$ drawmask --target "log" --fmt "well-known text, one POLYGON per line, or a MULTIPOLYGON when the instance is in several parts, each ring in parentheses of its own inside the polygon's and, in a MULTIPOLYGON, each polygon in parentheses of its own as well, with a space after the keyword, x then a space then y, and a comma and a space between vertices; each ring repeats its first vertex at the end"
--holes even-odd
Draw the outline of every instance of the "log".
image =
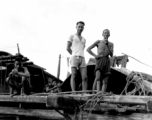
POLYGON ((94 105, 95 103, 94 104, 90 103, 87 103, 87 105, 83 106, 83 110, 88 111, 93 111, 94 113, 97 112, 103 112, 101 113, 115 111, 117 113, 124 113, 128 112, 128 111, 133 113, 139 111, 137 112, 142 112, 140 113, 145 112, 146 114, 147 109, 146 107, 142 105, 140 106, 136 105, 138 106, 129 106, 117 104, 103 103, 101 103, 94 105))
MULTIPOLYGON (((78 107, 78 105, 82 105, 88 101, 93 95, 91 94, 62 94, 64 95, 55 94, 47 95, 49 94, 45 94, 42 96, 19 96, 11 97, 4 95, 3 98, 1 94, 0 98, 0 102, 5 102, 3 101, 12 102, 16 102, 37 103, 45 103, 46 101, 46 107, 48 107, 49 108, 41 109, 31 109, 30 107, 25 109, 21 108, 11 107, 0 107, 0 114, 17 115, 36 117, 51 119, 63 119, 63 116, 62 116, 50 108, 57 109, 61 108, 70 109, 68 110, 78 107)), ((95 107, 97 107, 96 112, 100 110, 101 111, 105 113, 103 113, 98 114, 85 112, 81 113, 83 111, 79 111, 81 112, 77 114, 78 119, 80 116, 84 119, 93 120, 91 119, 98 120, 100 119, 105 120, 130 120, 142 120, 140 119, 145 120, 143 119, 149 120, 150 117, 152 117, 152 114, 144 113, 135 113, 136 111, 137 110, 133 109, 131 114, 122 113, 119 109, 117 112, 118 113, 114 115, 109 112, 107 113, 106 109, 116 111, 115 106, 118 104, 124 104, 143 105, 147 105, 147 102, 151 107, 152 99, 150 96, 127 96, 121 95, 123 96, 117 95, 110 95, 112 96, 103 95, 100 100, 98 105, 95 107), (103 103, 106 102, 107 104, 103 103), (113 104, 108 104, 111 103, 113 104)), ((89 106, 85 108, 86 112, 91 110, 89 106)), ((67 112, 68 116, 71 115, 71 119, 75 115, 67 112)))
MULTIPOLYGON (((114 103, 119 104, 117 103, 124 104, 132 104, 139 105, 137 104, 143 105, 147 104, 148 101, 152 101, 152 97, 148 96, 141 96, 125 95, 114 95, 108 96, 104 95, 100 97, 97 98, 101 100, 98 102, 114 103)), ((79 94, 75 95, 57 95, 53 94, 55 95, 49 95, 47 98, 47 102, 46 102, 48 106, 54 106, 60 102, 60 99, 65 100, 65 101, 62 102, 66 102, 66 100, 71 100, 82 101, 86 102, 91 99, 92 95, 91 94, 89 95, 83 95, 79 94)))
POLYGON ((33 95, 25 96, 21 96, 21 95, 10 97, 10 95, 0 95, 0 102, 18 102, 23 103, 21 102, 28 103, 46 103, 47 97, 48 96, 31 96, 33 95))
POLYGON ((24 109, 9 107, 0 107, 0 114, 11 115, 16 115, 20 116, 33 117, 41 118, 50 119, 59 120, 63 120, 64 118, 64 117, 54 110, 48 110, 34 109, 24 109))
POLYGON ((79 113, 78 116, 78 120, 80 119, 81 120, 151 120, 152 118, 152 114, 140 113, 134 113, 130 114, 132 113, 128 114, 114 114, 116 113, 110 114, 98 114, 92 113, 90 114, 86 112, 82 112, 84 113, 79 113))
MULTIPOLYGON (((53 108, 68 109, 72 109, 76 108, 81 105, 85 104, 89 99, 91 103, 92 102, 95 100, 92 99, 91 101, 91 94, 90 96, 84 95, 86 96, 82 95, 67 95, 63 94, 65 95, 52 95, 47 97, 46 107, 47 106, 49 108, 53 108)), ((152 110, 151 104, 147 104, 147 103, 151 103, 152 99, 150 96, 135 96, 129 95, 131 96, 127 95, 112 95, 110 96, 103 96, 96 99, 97 102, 98 100, 98 103, 109 103, 116 104, 133 105, 142 105, 147 106, 148 109, 147 110, 148 112, 152 110)))
MULTIPOLYGON (((83 111, 85 112, 80 112, 76 115, 77 119, 78 120, 151 120, 152 116, 152 114, 148 113, 140 113, 120 114, 120 113, 118 114, 113 112, 105 113, 91 113, 87 112, 83 111)), ((47 119, 60 120, 64 120, 65 118, 57 112, 54 110, 49 110, 33 109, 23 109, 8 107, 0 107, 0 114, 7 115, 12 115, 21 116, 42 118, 47 119)), ((70 119, 74 118, 74 115, 70 114, 68 115, 72 118, 70 119)))

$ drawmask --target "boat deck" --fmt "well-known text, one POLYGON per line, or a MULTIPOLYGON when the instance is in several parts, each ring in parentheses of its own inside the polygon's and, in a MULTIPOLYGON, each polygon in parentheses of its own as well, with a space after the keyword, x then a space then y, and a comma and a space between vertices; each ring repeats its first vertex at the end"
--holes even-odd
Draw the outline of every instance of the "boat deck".
POLYGON ((110 95, 106 94, 104 95, 88 94, 78 93, 80 94, 59 93, 57 94, 53 93, 47 94, 49 93, 38 93, 40 94, 35 94, 27 96, 16 96, 10 97, 10 95, 0 95, 0 114, 9 114, 21 116, 31 116, 35 117, 36 116, 42 118, 46 118, 51 119, 49 118, 58 119, 70 119, 73 117, 69 117, 75 114, 82 117, 82 116, 90 120, 92 119, 92 117, 97 120, 98 120, 98 118, 105 120, 110 119, 110 117, 112 117, 118 120, 130 120, 130 119, 135 120, 143 120, 143 118, 152 118, 152 113, 151 115, 152 107, 152 97, 148 96, 136 96, 110 95), (114 113, 115 115, 112 114, 114 113))

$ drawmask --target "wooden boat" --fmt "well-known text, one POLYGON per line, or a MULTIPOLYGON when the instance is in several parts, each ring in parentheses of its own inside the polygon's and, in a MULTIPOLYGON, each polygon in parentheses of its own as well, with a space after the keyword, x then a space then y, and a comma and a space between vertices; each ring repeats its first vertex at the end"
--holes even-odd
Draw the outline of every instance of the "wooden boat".
POLYGON ((23 56, 24 61, 24 65, 28 68, 31 74, 31 83, 35 93, 31 95, 25 96, 19 96, 10 97, 8 87, 5 81, 6 76, 12 68, 12 63, 14 62, 14 58, 18 55, 13 56, 2 51, 1 60, 1 66, 5 67, 5 69, 1 69, 1 77, 0 113, 0 118, 5 116, 9 116, 14 117, 17 119, 24 119, 24 117, 31 117, 31 119, 39 119, 74 120, 100 120, 98 119, 107 120, 151 120, 152 116, 151 112, 152 110, 152 100, 151 96, 152 86, 152 76, 144 73, 134 71, 130 71, 127 69, 125 67, 128 61, 128 56, 118 56, 112 59, 111 66, 111 73, 106 94, 102 94, 101 92, 93 91, 97 93, 92 95, 92 86, 94 78, 94 74, 95 60, 91 58, 87 66, 88 84, 88 90, 84 93, 81 89, 81 79, 80 74, 78 74, 77 81, 77 91, 71 93, 70 84, 70 76, 62 83, 59 79, 52 75, 46 72, 45 69, 30 62, 29 63, 29 59, 23 56), (61 85, 53 87, 50 91, 44 91, 45 86, 48 84, 48 79, 52 79, 55 81, 61 82, 61 85), (52 90, 56 89, 60 87, 61 92, 49 92, 52 90), (121 65, 121 68, 116 68, 115 65, 121 65))

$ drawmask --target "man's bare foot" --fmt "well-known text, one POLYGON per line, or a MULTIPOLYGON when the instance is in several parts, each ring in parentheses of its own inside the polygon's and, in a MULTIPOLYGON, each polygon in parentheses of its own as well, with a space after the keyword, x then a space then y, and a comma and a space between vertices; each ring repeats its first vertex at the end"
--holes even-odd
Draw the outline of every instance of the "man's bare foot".
POLYGON ((15 96, 16 95, 20 95, 20 92, 16 92, 12 94, 11 93, 11 97, 15 96))

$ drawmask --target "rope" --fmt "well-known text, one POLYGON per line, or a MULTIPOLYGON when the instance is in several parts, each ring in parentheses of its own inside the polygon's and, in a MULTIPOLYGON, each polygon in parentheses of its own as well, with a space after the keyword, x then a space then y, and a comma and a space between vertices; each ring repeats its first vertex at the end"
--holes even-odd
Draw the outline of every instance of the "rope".
POLYGON ((120 95, 122 95, 124 93, 126 95, 135 95, 138 91, 140 96, 141 95, 143 94, 144 96, 147 95, 146 92, 146 90, 143 83, 144 81, 143 77, 141 73, 135 72, 133 70, 133 73, 132 71, 126 79, 127 82, 125 87, 120 95), (127 90, 130 84, 134 84, 135 86, 135 87, 131 92, 127 92, 127 90), (135 76, 137 77, 134 77, 135 76))
POLYGON ((140 63, 145 65, 151 68, 152 68, 152 66, 149 65, 144 63, 133 57, 124 53, 121 54, 127 55, 127 56, 132 58, 140 63))
POLYGON ((94 103, 92 108, 89 112, 89 114, 87 118, 88 120, 90 116, 92 112, 92 111, 98 103, 103 97, 102 94, 99 99, 98 98, 97 102, 94 103))
POLYGON ((88 102, 86 102, 78 108, 82 111, 80 111, 83 115, 84 110, 81 109, 84 108, 88 106, 89 104, 90 106, 89 105, 90 110, 89 108, 89 113, 87 117, 87 120, 88 120, 92 112, 95 107, 100 101, 103 97, 104 96, 113 95, 110 93, 111 94, 107 93, 103 94, 104 93, 100 92, 96 94, 91 96, 91 98, 86 101, 88 102))

